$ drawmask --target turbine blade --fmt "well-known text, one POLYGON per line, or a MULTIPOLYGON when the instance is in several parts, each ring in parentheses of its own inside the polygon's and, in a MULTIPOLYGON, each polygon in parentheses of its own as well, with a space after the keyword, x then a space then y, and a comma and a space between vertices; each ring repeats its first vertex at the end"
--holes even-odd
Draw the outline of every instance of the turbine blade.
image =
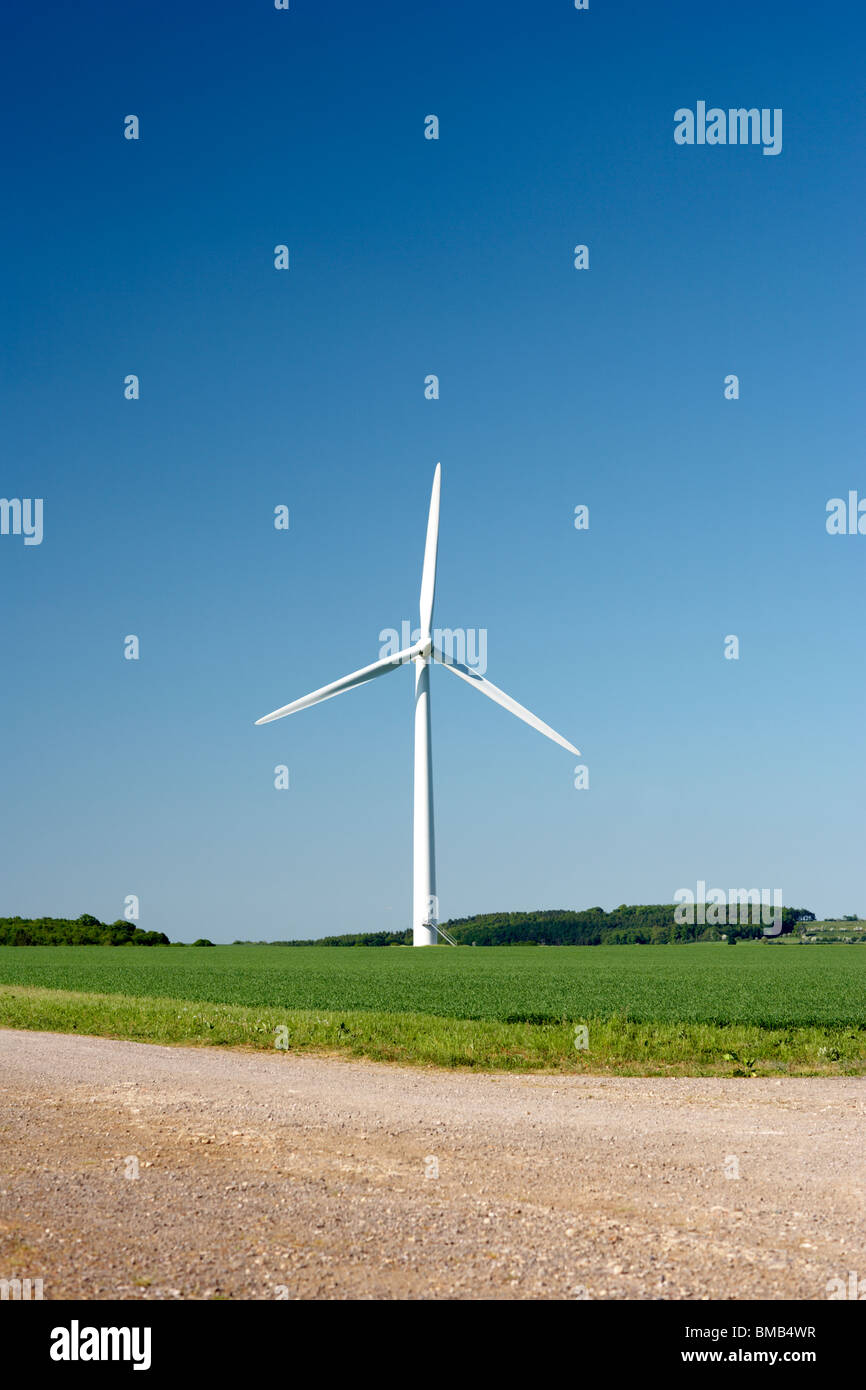
POLYGON ((420 601, 420 625, 422 637, 429 637, 431 629, 434 602, 438 540, 441 476, 441 464, 437 463, 432 488, 422 574, 420 601))
POLYGON ((434 646, 432 650, 433 658, 452 672, 539 732, 579 757, 581 751, 523 706, 472 669, 453 659, 448 657, 438 648, 434 646))
POLYGON ((409 660, 418 652, 420 646, 416 645, 376 662, 349 675, 343 677, 255 721, 259 725, 271 722, 298 711, 329 699, 357 686, 364 684, 395 669, 409 660))

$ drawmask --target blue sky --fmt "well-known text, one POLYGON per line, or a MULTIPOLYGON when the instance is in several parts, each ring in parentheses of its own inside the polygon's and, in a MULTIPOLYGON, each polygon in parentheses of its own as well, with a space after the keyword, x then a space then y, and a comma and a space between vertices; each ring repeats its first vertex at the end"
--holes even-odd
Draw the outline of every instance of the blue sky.
POLYGON ((183 939, 279 938, 410 924, 412 698, 409 670, 274 725, 254 728, 256 717, 378 657, 380 629, 416 619, 426 512, 435 462, 444 467, 436 623, 488 630, 488 676, 582 747, 591 787, 574 790, 574 759, 439 670, 432 695, 441 917, 504 909, 668 901, 681 886, 782 887, 785 902, 825 913, 866 912, 863 865, 863 537, 826 534, 826 501, 866 487, 863 462, 862 51, 866 22, 854 4, 623 5, 550 3, 326 4, 295 0, 287 13, 259 3, 46 6, 4 17, 7 215, 0 230, 5 287, 0 494, 45 499, 43 544, 0 535, 3 769, 1 913, 121 916, 127 894, 141 898, 141 925, 183 939), (783 109, 783 151, 674 144, 674 111, 697 104, 783 109), (273 507, 290 507, 290 531, 273 530, 273 507), (123 660, 123 638, 140 637, 140 661, 123 660), (575 244, 589 245, 590 270, 573 269, 575 244), (140 376, 141 399, 124 400, 126 374, 140 376), (291 270, 273 269, 278 243, 290 246, 291 270), (577 503, 590 506, 590 530, 574 531, 577 503), (122 138, 127 114, 140 116, 140 140, 122 138), (424 400, 426 374, 440 376, 440 400, 424 400), (740 637, 740 660, 723 659, 726 634, 740 637), (290 790, 274 790, 275 765, 290 767, 290 790), (440 117, 440 140, 423 139, 429 113, 440 117), (740 399, 724 400, 727 374, 739 375, 740 399))

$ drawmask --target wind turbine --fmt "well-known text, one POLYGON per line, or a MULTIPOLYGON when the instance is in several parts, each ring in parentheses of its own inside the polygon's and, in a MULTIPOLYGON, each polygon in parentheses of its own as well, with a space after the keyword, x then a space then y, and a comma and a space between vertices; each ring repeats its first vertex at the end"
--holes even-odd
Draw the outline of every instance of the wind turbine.
POLYGON ((429 513, 420 592, 420 637, 415 643, 401 651, 335 681, 255 721, 257 725, 266 724, 329 699, 386 674, 411 661, 415 668, 413 885, 413 946, 435 945, 437 933, 450 940, 438 924, 438 901, 436 897, 430 701, 430 663, 435 661, 559 745, 580 757, 578 749, 519 703, 475 671, 446 654, 433 643, 432 622, 435 589, 441 477, 441 464, 436 464, 429 513))

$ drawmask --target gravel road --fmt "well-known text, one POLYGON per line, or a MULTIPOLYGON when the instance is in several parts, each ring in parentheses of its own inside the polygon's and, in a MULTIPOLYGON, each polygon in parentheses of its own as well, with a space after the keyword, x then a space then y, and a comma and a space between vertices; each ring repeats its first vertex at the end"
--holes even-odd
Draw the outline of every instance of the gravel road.
POLYGON ((319 1057, 162 1047, 96 1038, 0 1030, 0 1278, 43 1278, 45 1298, 357 1298, 826 1299, 829 1278, 866 1275, 866 1082, 862 1079, 640 1079, 449 1073, 319 1057))

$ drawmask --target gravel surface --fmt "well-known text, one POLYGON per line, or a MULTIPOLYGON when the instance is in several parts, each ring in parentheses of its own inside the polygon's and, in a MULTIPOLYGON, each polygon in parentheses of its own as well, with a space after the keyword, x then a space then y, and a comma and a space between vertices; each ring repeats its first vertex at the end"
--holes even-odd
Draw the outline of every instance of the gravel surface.
POLYGON ((628 1079, 440 1072, 318 1057, 159 1047, 104 1039, 0 1030, 0 1278, 43 1278, 45 1298, 357 1298, 826 1299, 828 1279, 866 1273, 866 1082, 862 1079, 628 1079))

